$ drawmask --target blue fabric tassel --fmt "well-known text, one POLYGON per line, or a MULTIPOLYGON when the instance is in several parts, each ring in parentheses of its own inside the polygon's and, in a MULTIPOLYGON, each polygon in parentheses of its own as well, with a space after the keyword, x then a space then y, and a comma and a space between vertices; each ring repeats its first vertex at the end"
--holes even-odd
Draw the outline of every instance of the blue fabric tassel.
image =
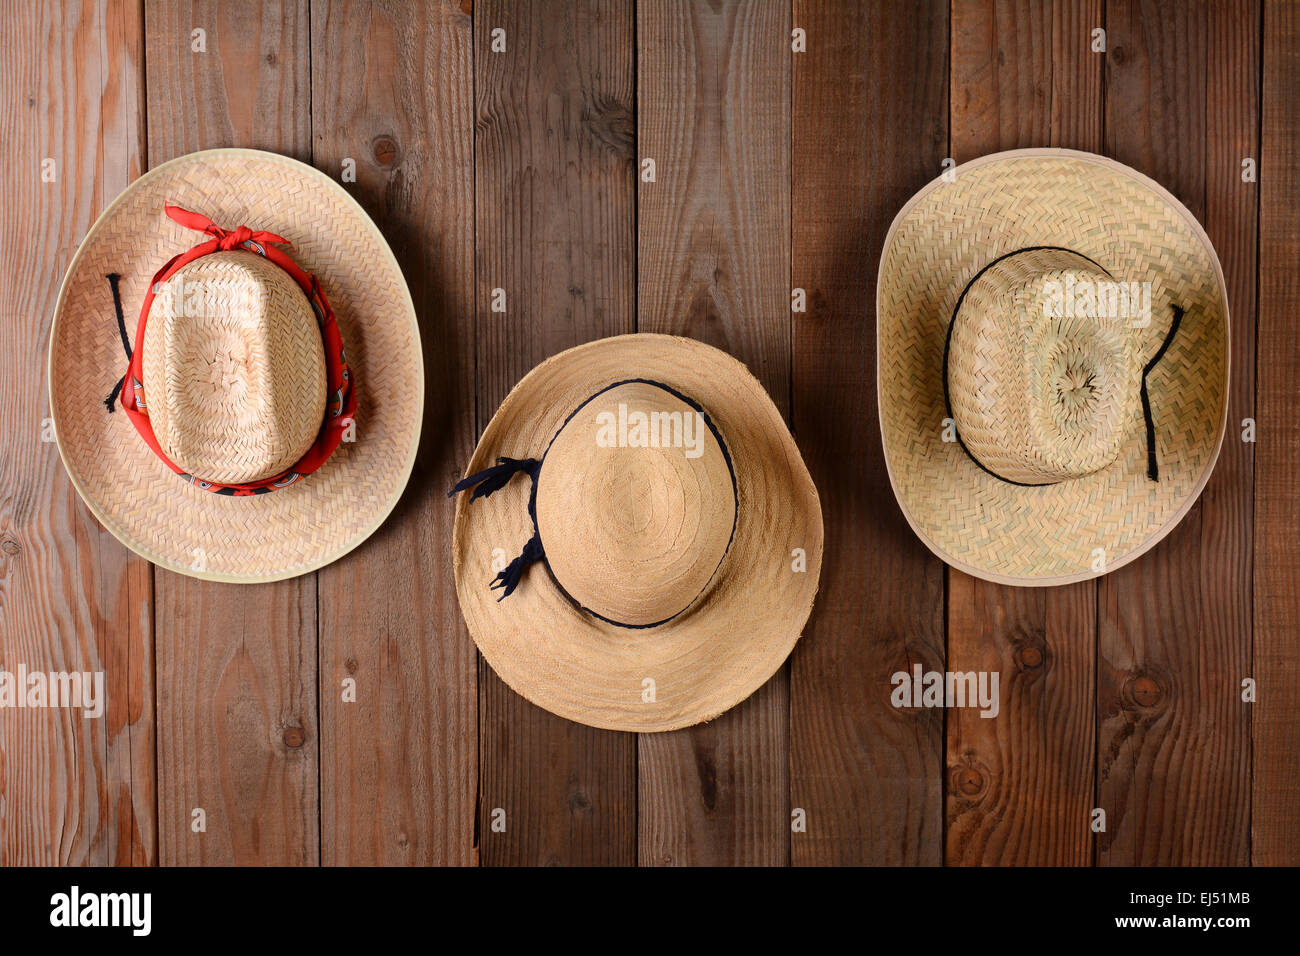
POLYGON ((539 535, 535 533, 525 545, 520 555, 510 562, 494 579, 490 586, 491 589, 501 589, 503 594, 498 598, 498 602, 511 594, 518 586, 527 567, 543 558, 544 554, 539 535))
POLYGON ((504 487, 516 473, 525 472, 535 479, 540 462, 535 459, 515 459, 503 457, 497 459, 498 464, 464 478, 456 484, 448 494, 448 497, 475 487, 471 500, 489 496, 504 487))
MULTIPOLYGON (((474 489, 470 500, 486 497, 505 487, 517 473, 526 473, 532 480, 535 495, 536 481, 541 462, 536 459, 515 459, 503 457, 497 459, 498 464, 464 478, 453 487, 448 496, 474 489)), ((533 514, 534 534, 525 545, 521 553, 496 575, 489 588, 503 590, 498 602, 513 593, 521 581, 527 567, 545 557, 539 533, 536 527, 536 518, 533 514)), ((532 516, 534 505, 530 495, 529 511, 532 516)))

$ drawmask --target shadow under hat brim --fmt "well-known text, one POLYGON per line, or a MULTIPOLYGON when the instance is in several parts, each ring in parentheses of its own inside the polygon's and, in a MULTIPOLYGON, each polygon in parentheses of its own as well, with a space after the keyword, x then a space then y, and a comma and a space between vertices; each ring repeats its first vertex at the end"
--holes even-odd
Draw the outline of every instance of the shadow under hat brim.
POLYGON ((51 410, 59 451, 75 488, 98 520, 128 548, 164 568, 202 579, 243 583, 274 581, 310 572, 345 555, 375 531, 396 505, 413 467, 420 432, 423 403, 423 367, 418 326, 411 298, 397 261, 376 226, 346 191, 322 172, 292 159, 254 149, 215 149, 182 156, 145 173, 112 202, 87 233, 64 278, 52 324, 48 370, 51 410), (103 402, 126 365, 105 273, 118 272, 128 333, 133 337, 144 290, 157 269, 173 256, 205 240, 203 235, 180 226, 163 215, 164 202, 191 209, 230 229, 241 224, 278 233, 294 243, 289 253, 304 270, 317 276, 336 314, 358 396, 355 442, 344 442, 318 471, 272 493, 245 498, 218 495, 191 486, 153 455, 120 409, 110 414, 103 402))
POLYGON ((899 505, 916 534, 939 558, 968 574, 1003 584, 1034 586, 1059 585, 1093 578, 1135 560, 1165 536, 1190 508, 1209 479, 1226 432, 1230 344, 1227 294, 1221 267, 1206 233, 1187 209, 1156 182, 1110 159, 1070 150, 1030 149, 993 154, 955 168, 955 181, 934 180, 913 197, 895 218, 884 243, 877 286, 877 385, 884 458, 899 505), (962 289, 987 262, 1018 249, 1046 245, 1070 248, 1099 262, 1119 281, 1151 282, 1152 324, 1138 333, 1144 357, 1155 355, 1169 330, 1175 304, 1187 313, 1169 347, 1148 378, 1160 480, 1149 480, 1146 431, 1136 402, 1120 456, 1110 466, 1085 477, 1040 487, 1016 486, 985 473, 954 441, 944 441, 943 349, 952 312, 962 289))
POLYGON ((762 386, 740 361, 695 340, 655 334, 636 334, 603 339, 563 352, 533 369, 510 393, 485 429, 466 473, 481 471, 500 457, 538 457, 575 407, 611 383, 635 377, 664 383, 700 404, 723 435, 733 460, 738 496, 736 531, 731 547, 705 593, 685 612, 657 628, 631 629, 600 621, 579 609, 559 589, 542 563, 531 565, 515 593, 500 601, 501 591, 488 588, 496 572, 493 552, 516 555, 533 530, 528 513, 529 481, 519 477, 488 498, 459 497, 452 547, 457 589, 466 623, 485 659, 510 687, 532 702, 560 716, 599 728, 629 731, 667 731, 709 720, 746 699, 778 670, 798 640, 817 591, 823 548, 823 524, 817 491, 783 419, 762 386), (794 571, 792 553, 797 547, 806 553, 806 569, 794 571), (645 700, 647 679, 653 681, 654 700, 645 700))

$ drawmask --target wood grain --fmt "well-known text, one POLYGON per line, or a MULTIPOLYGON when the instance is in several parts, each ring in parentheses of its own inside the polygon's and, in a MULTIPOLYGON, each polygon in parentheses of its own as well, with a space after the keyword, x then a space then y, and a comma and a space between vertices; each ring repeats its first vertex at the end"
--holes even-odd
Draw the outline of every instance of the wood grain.
MULTIPOLYGON (((517 380, 547 356, 590 339, 633 331, 635 310, 634 23, 631 0, 516 3, 480 0, 473 9, 476 107, 476 400, 480 432, 517 380), (505 290, 506 312, 491 312, 493 289, 505 290), (493 30, 504 30, 505 52, 492 52, 493 30)), ((636 859, 636 737, 594 729, 563 720, 537 708, 510 690, 480 658, 480 851, 483 864, 633 864, 636 859), (504 810, 505 832, 492 829, 493 811, 504 810)))
POLYGON ((1091 51, 1091 31, 1103 23, 1103 0, 1061 0, 1046 5, 1035 0, 958 0, 952 7, 951 143, 955 158, 959 163, 989 152, 1033 146, 1052 146, 1092 151, 1100 149, 1102 130, 1102 55, 1091 51))
POLYGON ((954 0, 933 2, 561 0, 282 0, 47 0, 5 7, 0 82, 0 161, 10 173, 0 224, 0 350, 43 360, 60 277, 94 218, 143 169, 200 147, 250 145, 301 158, 337 177, 345 156, 358 162, 352 192, 380 225, 403 266, 421 322, 427 378, 425 425, 414 477, 396 512, 363 548, 315 576, 259 587, 212 584, 152 569, 103 530, 80 502, 40 424, 48 414, 44 379, 0 408, 0 669, 104 670, 109 702, 102 720, 63 710, 0 710, 0 866, 23 864, 923 863, 1300 864, 1299 708, 1300 556, 1300 443, 1294 423, 1300 247, 1300 10, 1284 0, 1162 5, 1149 0, 954 0), (1045 590, 999 588, 945 569, 917 540, 898 511, 881 458, 875 390, 874 271, 895 211, 952 157, 1043 143, 1102 151, 1157 178, 1202 220, 1225 268, 1233 325, 1229 431, 1210 486, 1176 531, 1141 560, 1092 584, 1045 590), (828 537, 818 605, 787 670, 720 720, 684 732, 638 738, 567 723, 517 698, 475 654, 460 618, 447 561, 452 511, 442 495, 508 389, 541 359, 583 341, 639 328, 695 336, 744 359, 787 415, 821 493, 828 537), (918 662, 928 669, 1000 671, 1000 717, 892 708, 889 676, 918 662), (808 312, 790 315, 789 286, 807 289, 808 312), (1104 807, 1109 828, 1093 839, 1086 811, 1104 807), (637 183, 643 156, 657 159, 656 183, 637 183), (1244 157, 1258 158, 1259 183, 1241 182, 1244 157), (358 679, 358 703, 340 701, 342 678, 358 679), (1107 29, 1108 52, 1087 49, 1095 26, 1107 29), (807 30, 807 53, 790 52, 791 28, 807 30), (1242 678, 1258 681, 1258 703, 1241 702, 1242 678), (1240 441, 1244 418, 1258 419, 1257 444, 1240 441), (792 808, 806 812, 806 833, 787 829, 792 808), (207 832, 191 832, 194 808, 207 811, 207 832), (507 292, 506 314, 489 309, 496 288, 507 292), (39 178, 44 157, 56 161, 56 182, 39 178), (506 29, 506 52, 492 52, 493 29, 506 29), (206 53, 191 50, 194 28, 205 29, 206 53))
MULTIPOLYGON (((1096 582, 1047 589, 1026 589, 997 585, 949 568, 947 653, 950 670, 999 673, 1001 694, 998 717, 988 719, 972 708, 947 712, 946 861, 974 865, 1087 865, 1093 858, 1088 814, 1092 806, 1095 735, 1096 582)), ((1025 0, 963 0, 952 7, 951 152, 958 164, 998 150, 1044 145, 1094 151, 1101 149, 1102 56, 1090 50, 1091 29, 1101 23, 1100 0, 1046 5, 1025 0)))
MULTIPOLYGON (((156 569, 157 684, 160 861, 167 864, 317 864, 320 856, 317 711, 317 595, 315 574, 267 585, 221 585, 156 569), (191 825, 195 808, 206 811, 206 832, 194 832, 191 825)), ((195 150, 224 146, 258 147, 309 160, 311 155, 308 11, 305 3, 167 3, 150 1, 145 8, 150 166, 195 150), (206 53, 193 52, 190 38, 195 28, 206 30, 206 53)))
POLYGON ((1199 608, 1222 681, 1209 688, 1205 719, 1222 732, 1221 751, 1232 751, 1232 762, 1207 768, 1203 797, 1213 825, 1233 830, 1212 844, 1208 858, 1237 865, 1250 864, 1250 837, 1253 705, 1242 701, 1242 681, 1253 673, 1253 554, 1255 498, 1255 444, 1242 441, 1243 419, 1255 416, 1257 407, 1257 316, 1259 185, 1242 181, 1244 158, 1259 159, 1260 127, 1261 7, 1258 0, 1234 0, 1209 5, 1207 19, 1206 171, 1204 225, 1222 264, 1227 285, 1231 324, 1231 376, 1227 430, 1217 465, 1203 496, 1199 608))
MULTIPOLYGON (((1098 839, 1098 863, 1106 865, 1231 865, 1249 862, 1249 709, 1240 698, 1240 681, 1249 672, 1251 643, 1249 614, 1251 477, 1246 456, 1230 447, 1200 499, 1168 537, 1143 558, 1101 579, 1099 598, 1098 701, 1099 725, 1098 804, 1107 811, 1107 830, 1098 839)), ((1251 123, 1249 49, 1259 43, 1249 29, 1259 18, 1203 3, 1169 8, 1113 1, 1107 4, 1106 148, 1109 155, 1157 179, 1205 223, 1213 191, 1220 256, 1238 290, 1252 272, 1250 261, 1234 261, 1227 253, 1247 254, 1251 194, 1208 164, 1226 162, 1222 142, 1208 148, 1210 112, 1230 108, 1238 112, 1234 123, 1251 123), (1212 54, 1218 69, 1212 82, 1205 66, 1212 54)), ((1238 377, 1232 400, 1238 408, 1251 387, 1238 377)), ((1249 136, 1249 126, 1231 131, 1233 137, 1249 136)), ((1234 427, 1225 445, 1240 441, 1234 427)), ((1234 354, 1233 376, 1242 371, 1234 354)))
MULTIPOLYGON (((720 347, 749 365, 788 418, 790 387, 790 8, 779 3, 668 1, 637 5, 638 157, 656 160, 656 181, 638 185, 638 330, 690 336, 720 347)), ((789 676, 785 667, 747 701, 706 725, 672 733, 639 736, 639 861, 644 865, 783 865, 789 861, 789 676)))
POLYGON ((942 2, 911 4, 795 1, 793 26, 807 31, 808 53, 793 55, 792 284, 807 290, 808 312, 794 315, 792 416, 796 436, 819 491, 826 524, 825 556, 817 605, 791 662, 791 805, 806 812, 807 832, 791 834, 794 864, 938 864, 943 855, 943 717, 936 710, 895 710, 890 703, 890 675, 919 661, 928 669, 944 669, 944 566, 915 538, 894 501, 881 451, 876 397, 874 292, 879 255, 889 224, 909 196, 940 171, 948 136, 948 5, 942 2))
POLYGON ((401 263, 420 319, 426 381, 420 455, 401 504, 376 535, 355 552, 319 572, 322 861, 326 864, 473 864, 477 858, 474 835, 477 753, 475 649, 459 613, 450 558, 453 507, 444 491, 456 481, 475 444, 473 290, 473 83, 471 18, 451 3, 316 2, 311 10, 314 163, 337 178, 347 157, 356 161, 356 183, 343 183, 375 219, 401 263), (342 702, 344 679, 356 681, 356 702, 342 702))
POLYGON ((1264 7, 1262 118, 1260 149, 1258 378, 1254 591, 1254 676, 1258 685, 1258 702, 1253 705, 1252 857, 1255 865, 1300 865, 1300 778, 1295 755, 1300 752, 1300 708, 1297 703, 1300 669, 1297 647, 1300 630, 1300 495, 1300 435, 1296 427, 1296 384, 1300 379, 1300 341, 1296 334, 1296 317, 1300 312, 1300 286, 1296 266, 1300 259, 1300 123, 1295 104, 1300 101, 1300 9, 1294 4, 1269 0, 1264 7))
POLYGON ((311 159, 310 60, 308 41, 309 4, 304 0, 145 0, 148 64, 149 145, 151 165, 197 149, 238 146, 271 150, 305 161, 311 159), (194 52, 194 30, 204 30, 205 53, 194 52))
POLYGON ((103 672, 104 715, 89 719, 82 709, 0 709, 0 865, 142 865, 156 861, 153 677, 150 566, 117 543, 84 508, 66 476, 49 431, 45 356, 60 282, 79 241, 101 211, 140 171, 143 158, 141 17, 134 3, 25 4, 4 11, 7 45, 0 72, 0 161, 8 176, 0 215, 0 266, 8 278, 0 290, 0 347, 7 356, 22 356, 40 371, 29 387, 12 389, 0 410, 0 644, 0 670, 103 672), (54 182, 42 181, 42 161, 53 160, 54 182))

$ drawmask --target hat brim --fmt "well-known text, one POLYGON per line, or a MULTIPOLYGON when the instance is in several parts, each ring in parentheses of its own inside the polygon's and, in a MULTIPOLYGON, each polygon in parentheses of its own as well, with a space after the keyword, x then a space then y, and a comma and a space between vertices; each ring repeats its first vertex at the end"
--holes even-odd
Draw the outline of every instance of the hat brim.
POLYGON ((1003 584, 1037 586, 1065 584, 1092 578, 1135 560, 1169 533, 1204 490, 1226 431, 1230 344, 1227 294, 1222 270, 1209 238, 1191 213, 1155 181, 1109 159, 1068 149, 1028 149, 993 154, 955 168, 955 180, 936 179, 914 196, 895 218, 884 243, 877 287, 878 395, 884 455, 892 485, 904 515, 922 541, 945 562, 969 574, 1003 584), (1021 248, 1046 245, 1070 248, 1099 262, 1119 281, 1151 282, 1151 324, 1140 333, 1144 356, 1154 356, 1169 330, 1175 304, 1186 311, 1178 332, 1148 378, 1160 480, 1149 480, 1145 428, 1136 402, 1121 455, 1110 466, 1085 477, 1039 487, 1018 486, 992 477, 971 460, 944 426, 943 351, 955 301, 972 276, 997 257, 1021 248))
POLYGON ((293 159, 256 150, 216 149, 186 155, 161 165, 138 178, 101 215, 82 242, 64 278, 52 323, 48 369, 51 410, 57 444, 73 484, 96 518, 127 547, 163 568, 203 579, 244 583, 273 581, 306 573, 342 557, 373 533, 396 505, 413 467, 420 432, 423 402, 423 365, 416 314, 399 265, 376 226, 346 191, 323 173, 293 159), (194 210, 229 228, 244 225, 281 234, 294 243, 290 254, 304 270, 317 276, 336 313, 358 396, 355 441, 345 441, 318 471, 271 493, 246 498, 218 495, 190 486, 151 453, 120 409, 110 414, 103 402, 126 365, 106 273, 119 273, 124 316, 132 334, 147 284, 161 264, 204 239, 164 216, 164 202, 194 210))
POLYGON ((531 567, 514 593, 498 602, 501 592, 489 589, 500 554, 515 555, 532 533, 528 481, 515 480, 489 498, 472 501, 464 494, 457 506, 452 547, 458 595, 467 626, 488 663, 515 691, 554 714, 595 727, 628 731, 666 731, 709 720, 747 698, 781 666, 798 640, 817 593, 824 531, 818 495, 795 443, 772 400, 741 362, 701 342, 664 335, 634 334, 600 340, 558 354, 535 368, 512 390, 483 433, 466 473, 479 472, 500 457, 525 458, 542 453, 572 410, 600 389, 631 376, 662 382, 702 405, 728 444, 736 476, 738 511, 734 541, 707 590, 686 612, 655 628, 630 629, 601 621, 579 609, 560 591, 542 563, 531 567))

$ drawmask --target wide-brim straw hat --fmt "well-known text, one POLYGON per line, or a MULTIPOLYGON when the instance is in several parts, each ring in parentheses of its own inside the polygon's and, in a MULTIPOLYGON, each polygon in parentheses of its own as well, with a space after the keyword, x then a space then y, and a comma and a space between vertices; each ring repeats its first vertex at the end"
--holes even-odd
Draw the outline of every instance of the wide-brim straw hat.
POLYGON ((1224 276, 1211 242, 1192 214, 1159 184, 1123 165, 1096 155, 1061 149, 1028 149, 993 154, 962 165, 924 187, 897 215, 884 242, 877 289, 878 395, 884 455, 899 505, 920 539, 945 562, 973 576, 1011 585, 1059 585, 1095 577, 1133 561, 1163 538, 1189 510, 1209 479, 1226 430, 1229 371, 1229 316, 1224 276))
POLYGON ((411 473, 421 427, 424 370, 415 311, 398 263, 375 225, 338 182, 297 160, 250 149, 217 149, 181 156, 142 175, 108 207, 90 229, 67 270, 53 318, 48 369, 51 410, 58 447, 73 484, 96 518, 128 548, 162 567, 202 579, 261 583, 306 573, 343 556, 370 535, 393 509, 411 473))
POLYGON ((656 334, 634 334, 600 340, 562 352, 538 366, 516 385, 487 426, 461 483, 454 528, 453 557, 458 594, 465 620, 483 656, 509 686, 534 703, 560 716, 597 727, 630 731, 665 731, 709 720, 748 697, 780 667, 796 643, 813 605, 821 566, 823 531, 818 494, 783 419, 761 385, 739 361, 699 341, 656 334))

